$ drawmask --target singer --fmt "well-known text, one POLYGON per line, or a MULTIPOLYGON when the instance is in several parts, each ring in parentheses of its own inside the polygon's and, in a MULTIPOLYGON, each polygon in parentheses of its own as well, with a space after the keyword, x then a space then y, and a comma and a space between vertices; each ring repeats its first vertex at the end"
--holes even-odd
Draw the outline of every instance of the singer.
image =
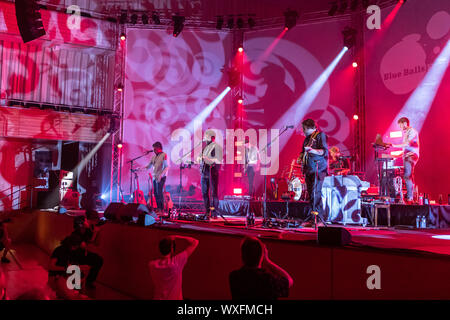
POLYGON ((167 154, 163 152, 162 144, 158 141, 152 145, 154 149, 155 155, 151 159, 149 163, 145 168, 149 169, 153 166, 153 175, 151 175, 153 179, 153 187, 155 198, 157 205, 157 210, 161 213, 163 213, 164 207, 164 196, 163 191, 166 178, 169 167, 167 156, 167 154))
POLYGON ((313 119, 307 119, 302 122, 302 128, 303 132, 306 137, 303 142, 302 153, 300 154, 299 161, 302 165, 304 175, 311 207, 311 211, 316 211, 323 218, 323 208, 321 196, 322 185, 327 174, 328 160, 328 153, 327 138, 325 134, 317 129, 316 124, 313 119))

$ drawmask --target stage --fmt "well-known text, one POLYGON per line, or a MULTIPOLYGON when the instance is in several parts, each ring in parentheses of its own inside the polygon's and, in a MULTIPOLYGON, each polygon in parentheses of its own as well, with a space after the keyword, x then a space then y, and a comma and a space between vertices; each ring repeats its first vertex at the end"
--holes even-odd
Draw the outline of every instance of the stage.
MULTIPOLYGON (((387 209, 385 203, 379 202, 363 202, 361 205, 361 210, 356 213, 365 219, 367 225, 375 225, 375 209, 377 206, 379 211, 377 225, 384 226, 395 226, 416 227, 416 216, 425 216, 427 228, 450 228, 450 205, 419 205, 389 204, 390 216, 390 223, 388 223, 387 209)), ((275 201, 271 200, 266 202, 267 214, 267 218, 278 218, 293 219, 301 221, 307 218, 310 208, 308 202, 298 201, 275 201)), ((220 200, 219 205, 219 213, 228 216, 245 216, 249 213, 253 213, 257 216, 262 216, 263 208, 263 202, 250 200, 237 199, 231 200, 220 200)), ((201 213, 203 209, 203 205, 200 201, 193 205, 194 201, 189 201, 189 205, 183 202, 179 207, 177 202, 176 206, 182 209, 190 208, 194 211, 201 213)), ((333 220, 329 220, 329 215, 325 214, 325 219, 331 223, 345 225, 347 224, 342 220, 342 213, 333 220)), ((364 225, 361 223, 353 225, 364 225)))
MULTIPOLYGON (((199 240, 200 244, 190 259, 183 273, 183 290, 185 299, 230 299, 228 273, 240 267, 240 243, 244 236, 254 236, 259 238, 267 245, 271 259, 288 271, 295 280, 288 299, 298 300, 333 299, 450 299, 450 281, 446 274, 450 266, 450 229, 414 229, 409 230, 381 227, 344 227, 351 233, 352 243, 345 246, 322 246, 317 243, 317 231, 312 228, 262 228, 262 218, 257 217, 255 226, 246 228, 244 217, 225 216, 226 222, 220 217, 207 222, 177 220, 173 221, 164 220, 147 227, 131 224, 124 224, 109 222, 102 226, 99 246, 95 250, 104 258, 104 266, 98 278, 99 283, 131 298, 152 299, 152 286, 147 267, 148 261, 158 257, 157 243, 161 238, 171 234, 189 235, 199 240), (369 266, 380 267, 381 289, 368 289, 369 266)), ((49 255, 62 239, 72 231, 72 216, 43 211, 36 211, 30 214, 20 214, 14 217, 10 234, 20 235, 20 239, 13 239, 14 242, 33 244, 49 255)), ((328 228, 339 228, 336 224, 328 228)))

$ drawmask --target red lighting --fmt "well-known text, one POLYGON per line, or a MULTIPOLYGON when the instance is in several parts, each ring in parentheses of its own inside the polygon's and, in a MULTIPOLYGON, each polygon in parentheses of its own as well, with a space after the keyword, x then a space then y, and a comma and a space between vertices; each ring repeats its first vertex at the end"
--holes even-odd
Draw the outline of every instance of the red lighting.
POLYGON ((355 114, 354 116, 353 114, 353 119, 356 120, 360 119, 359 118, 359 116, 355 114))
POLYGON ((241 104, 243 104, 243 100, 241 97, 239 100, 238 98, 238 103, 241 104))
POLYGON ((286 27, 283 29, 286 31, 288 31, 288 28, 286 27))
POLYGON ((237 195, 241 195, 242 193, 242 188, 234 188, 233 191, 234 194, 237 195))
POLYGON ((124 146, 122 145, 124 144, 120 143, 118 145, 117 143, 117 148, 120 149, 124 146))
POLYGON ((239 47, 238 50, 241 54, 243 51, 244 51, 242 47, 239 47))
POLYGON ((355 69, 358 65, 357 62, 353 62, 352 65, 355 69))
POLYGON ((123 88, 122 87, 118 87, 117 90, 118 92, 122 92, 123 90, 123 88))
POLYGON ((125 34, 121 34, 120 38, 123 42, 124 40, 125 42, 126 38, 125 34))

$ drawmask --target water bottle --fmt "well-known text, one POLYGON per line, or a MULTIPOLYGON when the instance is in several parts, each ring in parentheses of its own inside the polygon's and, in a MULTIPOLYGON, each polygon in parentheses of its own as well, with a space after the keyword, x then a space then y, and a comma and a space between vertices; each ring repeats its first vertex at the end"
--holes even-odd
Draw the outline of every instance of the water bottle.
POLYGON ((424 203, 424 198, 423 194, 420 194, 419 199, 419 205, 423 205, 424 203))
POLYGON ((426 223, 426 217, 424 216, 422 216, 421 223, 421 228, 427 228, 426 223))
POLYGON ((442 205, 443 203, 443 198, 442 194, 439 194, 439 200, 438 201, 439 205, 442 205))
POLYGON ((420 228, 421 226, 421 216, 416 216, 416 228, 420 228))
POLYGON ((424 194, 424 205, 429 205, 429 203, 428 194, 424 194))

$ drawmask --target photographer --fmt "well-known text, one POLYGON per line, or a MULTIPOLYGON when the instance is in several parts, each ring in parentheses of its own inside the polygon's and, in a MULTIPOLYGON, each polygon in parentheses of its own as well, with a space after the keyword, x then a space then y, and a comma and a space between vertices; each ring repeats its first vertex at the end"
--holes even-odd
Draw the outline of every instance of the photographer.
POLYGON ((68 236, 61 243, 61 245, 54 250, 51 256, 48 270, 48 286, 55 291, 58 297, 69 300, 74 300, 87 299, 87 296, 80 294, 78 291, 69 289, 67 285, 67 269, 69 265, 78 265, 80 268, 83 274, 85 274, 89 271, 89 267, 80 263, 77 252, 80 248, 82 241, 80 237, 75 235, 68 236))
POLYGON ((10 263, 10 261, 6 256, 10 249, 11 244, 11 240, 8 235, 7 227, 6 226, 6 222, 9 222, 9 220, 2 220, 4 221, 0 221, 0 250, 1 252, 4 248, 3 254, 1 260, 2 263, 10 263))
POLYGON ((74 230, 71 235, 80 237, 81 241, 80 249, 77 252, 79 262, 83 265, 88 265, 90 268, 89 273, 86 279, 86 287, 94 290, 95 286, 94 283, 103 264, 103 260, 101 256, 89 250, 92 246, 98 246, 99 234, 99 227, 100 223, 95 224, 95 223, 88 220, 83 216, 74 218, 74 230))

